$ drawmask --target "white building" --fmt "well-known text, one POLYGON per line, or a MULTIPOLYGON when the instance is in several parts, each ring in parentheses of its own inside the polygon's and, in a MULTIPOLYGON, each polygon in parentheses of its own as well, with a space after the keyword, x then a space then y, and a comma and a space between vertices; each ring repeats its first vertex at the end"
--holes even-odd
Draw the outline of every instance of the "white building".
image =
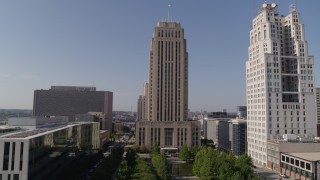
POLYGON ((283 134, 296 134, 300 136, 307 136, 311 137, 316 135, 316 110, 314 88, 314 58, 308 54, 308 44, 305 39, 304 30, 304 26, 300 19, 300 14, 292 4, 290 7, 290 11, 289 15, 285 16, 278 14, 276 4, 264 3, 260 9, 259 14, 252 20, 253 27, 250 33, 250 45, 248 49, 249 57, 246 63, 247 107, 247 113, 248 127, 247 131, 248 145, 248 153, 252 158, 255 165, 262 166, 266 166, 267 160, 267 139, 278 139, 283 134))
POLYGON ((14 118, 11 123, 9 118, 9 124, 20 124, 23 128, 16 131, 7 132, 0 134, 0 179, 26 180, 29 179, 44 179, 50 177, 54 179, 59 173, 73 162, 76 155, 80 150, 98 149, 100 148, 99 127, 99 122, 81 122, 69 124, 55 124, 49 123, 53 118, 47 118, 47 121, 43 118, 29 118, 29 122, 27 118, 25 118, 18 123, 17 118, 14 118), (31 129, 24 129, 30 125, 31 129), (36 129, 33 127, 36 123, 36 129))

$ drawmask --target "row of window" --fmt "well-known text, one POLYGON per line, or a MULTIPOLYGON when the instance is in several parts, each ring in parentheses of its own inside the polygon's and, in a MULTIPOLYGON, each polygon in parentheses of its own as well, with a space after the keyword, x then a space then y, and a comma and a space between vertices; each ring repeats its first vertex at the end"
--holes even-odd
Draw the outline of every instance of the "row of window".
POLYGON ((281 157, 282 162, 291 163, 289 164, 297 166, 303 168, 304 168, 308 170, 312 170, 311 169, 310 163, 297 159, 283 155, 281 157))
POLYGON ((5 171, 9 170, 9 166, 10 148, 11 145, 11 165, 10 170, 12 171, 16 169, 14 169, 15 163, 15 156, 18 155, 19 155, 20 159, 19 167, 19 171, 22 171, 23 165, 23 158, 24 142, 18 143, 17 144, 20 144, 20 150, 19 154, 16 154, 16 146, 16 142, 11 142, 13 143, 7 142, 5 142, 4 145, 3 162, 3 169, 1 170, 5 171))
MULTIPOLYGON (((12 180, 19 180, 19 174, 8 174, 7 177, 8 180, 11 180, 11 175, 13 178, 12 180)), ((2 174, 0 174, 0 180, 3 180, 4 179, 2 174)))

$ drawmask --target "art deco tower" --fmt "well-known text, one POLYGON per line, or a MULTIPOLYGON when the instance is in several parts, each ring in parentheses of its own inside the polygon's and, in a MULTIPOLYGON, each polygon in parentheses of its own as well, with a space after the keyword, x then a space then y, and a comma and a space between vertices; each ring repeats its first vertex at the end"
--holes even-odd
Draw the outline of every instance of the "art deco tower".
POLYGON ((150 94, 149 103, 149 120, 154 121, 185 121, 187 117, 188 101, 188 55, 186 49, 186 41, 184 38, 184 30, 181 28, 180 23, 174 22, 158 22, 158 23, 154 30, 151 45, 150 59, 149 90, 150 94))
POLYGON ((300 14, 292 4, 289 15, 285 16, 278 14, 276 3, 264 3, 260 9, 259 13, 252 21, 253 26, 250 32, 250 45, 248 49, 249 58, 246 64, 247 108, 247 129, 248 153, 252 158, 255 164, 261 166, 266 166, 267 160, 267 139, 280 139, 283 134, 295 134, 303 138, 311 138, 316 135, 316 110, 314 88, 314 58, 308 54, 308 44, 305 38, 304 30, 304 26, 301 21, 300 14))
POLYGON ((164 148, 168 147, 173 148, 178 148, 185 144, 190 147, 200 145, 200 130, 197 122, 187 121, 188 105, 188 56, 186 44, 186 40, 184 38, 184 30, 178 22, 158 22, 156 27, 154 29, 151 43, 149 75, 148 93, 143 93, 148 95, 148 97, 140 96, 139 103, 138 112, 143 112, 143 109, 148 109, 147 113, 140 116, 145 118, 138 119, 136 126, 137 145, 144 145, 148 148, 156 144, 164 148), (147 99, 148 103, 142 103, 143 99, 147 99))

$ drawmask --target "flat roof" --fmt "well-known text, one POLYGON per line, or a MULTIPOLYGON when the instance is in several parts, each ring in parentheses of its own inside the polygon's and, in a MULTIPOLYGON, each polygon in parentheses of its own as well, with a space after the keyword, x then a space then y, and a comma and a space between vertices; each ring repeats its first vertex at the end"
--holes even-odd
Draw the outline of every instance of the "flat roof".
POLYGON ((304 153, 284 153, 282 154, 286 154, 297 157, 297 158, 304 159, 310 161, 319 161, 320 159, 320 152, 306 152, 304 153))
POLYGON ((32 130, 28 130, 21 132, 13 132, 13 133, 1 136, 0 137, 2 139, 8 138, 25 139, 30 139, 44 135, 50 133, 58 131, 64 129, 74 126, 84 124, 98 123, 96 122, 77 122, 72 124, 53 126, 54 127, 39 128, 32 130))

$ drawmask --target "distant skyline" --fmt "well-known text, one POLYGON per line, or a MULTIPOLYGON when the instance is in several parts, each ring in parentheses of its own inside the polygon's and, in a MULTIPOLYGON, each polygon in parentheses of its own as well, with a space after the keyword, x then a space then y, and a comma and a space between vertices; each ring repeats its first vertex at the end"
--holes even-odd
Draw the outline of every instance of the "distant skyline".
MULTIPOLYGON (((233 1, 229 0, 205 0, 201 1, 189 0, 180 1, 176 0, 158 1, 139 0, 107 1, 62 0, 50 1, 30 0, 32 1, 0 1, 0 109, 32 109, 34 89, 49 89, 51 85, 88 86, 95 86, 99 90, 114 91, 114 110, 136 111, 137 100, 142 91, 142 84, 148 81, 148 76, 150 45, 153 29, 158 22, 166 19, 170 3, 170 15, 174 21, 179 21, 185 30, 185 37, 187 41, 187 50, 189 54, 189 110, 194 111, 221 111, 225 109, 233 113, 238 105, 246 105, 245 94, 245 63, 248 57, 249 33, 252 25, 251 21, 258 13, 258 8, 263 4, 264 0, 233 1)), ((301 14, 301 19, 305 26, 305 34, 309 47, 309 55, 313 55, 315 60, 315 71, 316 87, 320 86, 319 78, 320 74, 319 62, 320 56, 320 23, 318 23, 320 1, 283 0, 275 2, 279 5, 278 10, 280 14, 287 15, 289 11, 289 4, 296 4, 298 10, 301 14)))

